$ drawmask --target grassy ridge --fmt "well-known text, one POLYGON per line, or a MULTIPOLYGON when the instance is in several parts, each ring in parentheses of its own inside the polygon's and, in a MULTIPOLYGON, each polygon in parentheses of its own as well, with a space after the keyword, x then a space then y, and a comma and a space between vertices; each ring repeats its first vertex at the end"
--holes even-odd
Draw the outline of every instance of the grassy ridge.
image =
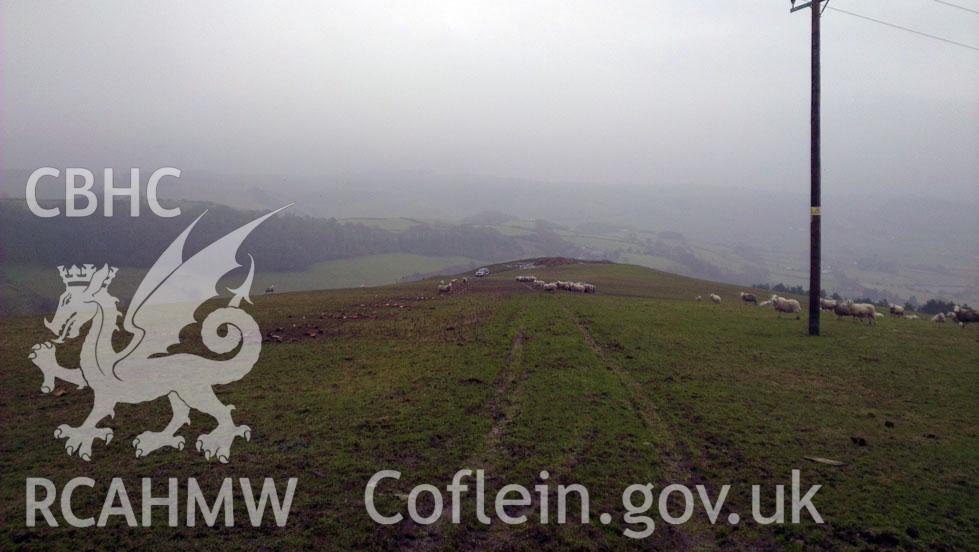
MULTIPOLYGON (((245 549, 349 548, 632 548, 637 545, 684 549, 806 546, 829 549, 877 547, 975 547, 979 443, 977 418, 979 357, 974 331, 916 321, 883 319, 876 328, 827 318, 822 339, 804 337, 804 321, 778 320, 773 311, 738 305, 736 289, 636 267, 595 263, 562 265, 531 271, 541 277, 586 280, 598 284, 599 295, 540 294, 512 281, 513 271, 473 282, 467 292, 433 298, 434 283, 257 297, 252 311, 263 329, 283 336, 283 343, 268 343, 251 375, 218 391, 222 401, 237 405, 236 421, 254 428, 252 442, 235 442, 230 465, 208 463, 195 451, 161 450, 137 461, 129 444, 144 429, 160 429, 169 417, 166 401, 117 407, 111 446, 96 445, 91 465, 69 456, 49 434, 60 423, 78 424, 91 407, 91 391, 70 389, 62 396, 39 394, 40 375, 25 357, 32 344, 51 338, 36 317, 3 320, 0 460, 5 468, 0 495, 0 549, 24 546, 146 548, 165 543, 199 550, 228 544, 245 549), (165 512, 157 511, 154 528, 127 528, 119 517, 103 530, 24 528, 24 479, 30 476, 49 477, 61 486, 71 477, 93 476, 99 492, 78 491, 75 510, 96 516, 111 476, 124 477, 138 513, 139 477, 168 478, 196 477, 212 493, 224 477, 300 477, 288 527, 251 529, 239 503, 238 528, 166 528, 165 512), (405 495, 420 482, 444 487, 462 467, 486 469, 489 497, 504 483, 540 484, 539 470, 548 470, 550 483, 583 483, 591 493, 591 524, 556 524, 540 525, 538 503, 526 511, 532 521, 520 526, 483 525, 474 519, 471 491, 463 507, 463 524, 376 526, 362 505, 365 483, 378 469, 400 469, 402 481, 386 483, 376 500, 381 511, 406 513, 405 495), (748 517, 750 485, 787 484, 791 468, 803 469, 803 485, 823 484, 816 501, 827 525, 760 527, 752 523, 708 525, 699 506, 691 523, 673 528, 659 521, 654 535, 638 543, 624 537, 620 493, 630 483, 734 485, 727 505, 748 517), (842 468, 810 463, 803 456, 830 457, 847 463, 842 468), (691 301, 713 290, 725 297, 721 306, 691 301), (598 512, 613 513, 611 524, 597 523, 598 512), (854 436, 866 439, 868 446, 854 445, 854 436)), ((181 433, 191 442, 214 422, 196 412, 181 433)))

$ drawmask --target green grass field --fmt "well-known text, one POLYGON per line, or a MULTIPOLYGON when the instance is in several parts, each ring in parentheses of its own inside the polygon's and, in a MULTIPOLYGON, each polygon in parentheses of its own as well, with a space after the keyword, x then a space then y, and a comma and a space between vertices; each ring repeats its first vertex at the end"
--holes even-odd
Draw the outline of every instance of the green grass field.
MULTIPOLYGON (((230 464, 207 463, 196 451, 164 449, 137 460, 129 443, 141 431, 161 428, 169 418, 167 401, 117 406, 112 444, 96 446, 91 464, 69 456, 51 433, 60 423, 78 424, 91 408, 92 392, 62 385, 65 394, 40 394, 41 375, 26 357, 32 344, 52 338, 38 317, 0 320, 3 379, 0 388, 0 458, 4 474, 0 488, 1 550, 38 546, 54 549, 150 549, 166 546, 206 550, 221 545, 242 549, 648 549, 974 549, 979 547, 979 355, 976 329, 889 318, 872 327, 824 315, 822 338, 806 337, 804 320, 777 317, 773 310, 740 305, 735 288, 628 265, 585 263, 530 270, 540 278, 585 280, 598 285, 598 295, 537 292, 513 281, 514 271, 472 281, 467 291, 436 297, 434 281, 382 287, 256 296, 251 310, 262 329, 283 336, 282 343, 267 343, 251 374, 217 392, 222 401, 237 405, 235 420, 254 429, 251 442, 236 441, 230 464), (195 477, 213 493, 224 477, 300 478, 288 526, 217 528, 166 528, 165 512, 158 510, 153 528, 130 528, 118 517, 101 530, 24 527, 25 478, 46 476, 60 485, 79 475, 96 479, 96 491, 78 490, 74 509, 96 516, 111 477, 123 477, 139 514, 139 478, 195 477), (465 496, 462 523, 377 525, 364 508, 364 485, 378 469, 399 469, 403 478, 379 488, 378 509, 407 514, 405 496, 413 486, 427 482, 443 488, 460 468, 485 468, 489 497, 504 483, 536 484, 539 470, 549 470, 551 483, 581 483, 590 490, 592 523, 540 524, 538 503, 525 510, 531 521, 521 525, 481 524, 474 519, 472 492, 465 496), (650 482, 658 489, 671 482, 732 487, 723 512, 740 511, 744 523, 709 525, 699 504, 690 523, 671 527, 658 519, 654 534, 641 542, 625 538, 621 493, 629 484, 650 482), (801 469, 803 485, 822 484, 815 502, 826 524, 760 526, 749 520, 751 484, 759 484, 768 498, 777 484, 788 485, 792 469, 801 469), (724 297, 721 305, 692 300, 713 291, 724 297), (843 467, 810 462, 806 456, 838 459, 843 467), (614 514, 608 526, 597 521, 599 511, 614 514)), ((190 442, 215 423, 197 412, 180 433, 190 442)))

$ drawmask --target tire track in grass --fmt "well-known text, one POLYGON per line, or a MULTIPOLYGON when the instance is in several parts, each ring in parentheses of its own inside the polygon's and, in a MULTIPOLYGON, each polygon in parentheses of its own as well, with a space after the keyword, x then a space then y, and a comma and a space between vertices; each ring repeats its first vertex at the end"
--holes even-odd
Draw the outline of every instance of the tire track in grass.
MULTIPOLYGON (((512 517, 527 516, 527 522, 517 525, 508 525, 496 518, 487 528, 485 533, 464 529, 458 542, 453 543, 456 550, 509 550, 532 549, 539 543, 540 535, 535 533, 534 517, 541 514, 541 497, 539 492, 530 492, 530 505, 507 507, 507 513, 512 517)), ((518 405, 523 398, 521 386, 512 386, 513 392, 506 393, 506 401, 512 406, 503 422, 494 426, 495 431, 490 432, 482 462, 473 466, 486 469, 488 475, 504 471, 500 460, 511 455, 504 442, 506 431, 522 413, 518 405)), ((549 481, 559 481, 572 473, 580 455, 590 439, 586 437, 579 436, 571 447, 563 451, 558 464, 552 464, 549 481)), ((520 382, 527 380, 529 376, 522 359, 523 346, 530 338, 524 335, 520 341, 519 376, 520 382)), ((531 481, 523 486, 529 489, 548 482, 535 475, 531 481)), ((552 488, 546 491, 546 499, 553 509, 556 493, 552 488)), ((502 482, 493 476, 487 478, 487 484, 502 482)), ((487 494, 487 507, 492 508, 492 494, 487 494)), ((557 514, 551 511, 551 518, 557 514)))
MULTIPOLYGON (((627 407, 635 413, 638 426, 644 429, 658 442, 671 444, 668 458, 677 458, 682 445, 677 443, 667 425, 652 409, 652 404, 642 402, 641 388, 621 368, 611 360, 578 320, 563 306, 564 313, 552 309, 549 318, 566 320, 572 335, 580 333, 583 338, 583 347, 594 355, 594 369, 613 373, 611 381, 621 386, 627 407)), ((541 495, 531 491, 531 503, 527 506, 507 508, 508 514, 513 517, 526 516, 529 522, 515 526, 507 525, 496 519, 483 532, 463 527, 452 543, 452 549, 473 550, 515 550, 542 544, 557 536, 534 524, 533 518, 541 513, 541 495)), ((676 550, 699 550, 712 547, 714 541, 706 524, 694 518, 686 526, 686 532, 662 522, 657 523, 657 536, 651 541, 625 541, 617 544, 629 547, 665 547, 676 550)), ((557 463, 552 462, 548 482, 535 475, 532 481, 523 487, 530 489, 542 483, 553 482, 575 483, 574 473, 592 444, 601 437, 600 428, 591 427, 575 437, 570 445, 564 449, 557 463)), ((502 440, 506 431, 500 431, 486 441, 493 444, 493 448, 487 447, 486 463, 474 467, 484 467, 490 475, 494 459, 506 458, 508 452, 502 440)), ((575 533, 575 523, 564 526, 574 532, 564 534, 565 545, 571 546, 579 538, 599 537, 593 532, 597 526, 593 516, 592 523, 580 526, 584 532, 575 533)), ((667 478, 668 482, 680 482, 685 471, 676 465, 672 465, 667 478)), ((553 508, 557 494, 551 487, 546 494, 547 503, 553 508)), ((501 429, 508 427, 511 421, 523 414, 516 409, 501 429)), ((610 545, 618 547, 614 542, 594 541, 600 549, 610 545)), ((550 527, 561 528, 551 520, 550 527)), ((519 402, 519 395, 510 399, 519 402)), ((522 371, 524 378, 528 377, 527 371, 522 371)), ((491 476, 486 483, 495 481, 491 476)))
MULTIPOLYGON (((519 384, 526 376, 523 366, 523 345, 529 338, 524 332, 524 327, 521 323, 512 338, 509 352, 503 368, 496 377, 494 395, 487 410, 494 423, 483 439, 484 445, 481 453, 472 456, 462 465, 466 469, 486 469, 490 467, 491 459, 502 457, 505 453, 502 447, 502 437, 518 413, 518 402, 519 384)), ((440 518, 430 525, 421 526, 407 519, 400 546, 404 550, 427 550, 446 547, 444 526, 451 514, 447 507, 440 518)))
MULTIPOLYGON (((710 496, 717 498, 715 494, 696 468, 697 462, 703 463, 704 459, 699 455, 694 455, 683 441, 677 438, 675 429, 657 411, 654 405, 647 399, 641 385, 604 350, 577 316, 563 304, 561 307, 578 330, 589 347, 617 377, 626 393, 629 402, 640 423, 656 438, 657 442, 668 446, 663 456, 666 461, 666 484, 675 483, 703 485, 711 492, 710 496)), ((668 531, 678 538, 678 545, 684 549, 700 550, 714 546, 716 539, 713 529, 707 521, 697 515, 695 509, 695 515, 684 525, 666 525, 668 531)))

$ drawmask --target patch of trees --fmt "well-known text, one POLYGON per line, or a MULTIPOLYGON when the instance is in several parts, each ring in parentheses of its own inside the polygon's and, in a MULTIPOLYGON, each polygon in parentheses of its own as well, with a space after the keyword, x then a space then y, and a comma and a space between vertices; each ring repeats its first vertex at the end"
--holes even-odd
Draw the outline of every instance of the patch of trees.
POLYGON ((952 311, 956 305, 952 302, 939 299, 930 299, 923 305, 921 305, 916 309, 920 312, 933 315, 940 313, 938 312, 945 313, 952 311))
POLYGON ((781 282, 773 285, 765 283, 754 284, 751 286, 758 289, 769 290, 778 293, 784 293, 800 295, 804 295, 808 294, 808 290, 804 289, 801 285, 791 286, 787 286, 781 282))

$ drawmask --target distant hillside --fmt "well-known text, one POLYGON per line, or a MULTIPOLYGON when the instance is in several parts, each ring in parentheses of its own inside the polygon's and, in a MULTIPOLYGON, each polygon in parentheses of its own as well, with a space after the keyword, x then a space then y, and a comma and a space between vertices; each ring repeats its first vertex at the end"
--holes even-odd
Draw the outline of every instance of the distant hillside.
MULTIPOLYGON (((328 276, 339 276, 344 285, 390 283, 409 275, 477 262, 545 254, 580 256, 582 249, 547 230, 506 237, 492 228, 420 222, 395 230, 364 224, 283 213, 264 223, 261 231, 251 234, 241 250, 255 255, 259 272, 258 282, 292 282, 291 290, 338 287, 328 276), (353 266, 322 267, 319 263, 373 257, 364 271, 353 266), (449 264, 433 259, 446 258, 449 264)), ((105 262, 122 267, 148 268, 187 225, 207 209, 188 239, 186 255, 192 254, 226 233, 252 220, 259 214, 218 205, 187 202, 181 204, 182 214, 172 219, 147 215, 130 219, 127 205, 117 205, 115 217, 40 218, 29 212, 23 200, 7 199, 0 201, 0 314, 35 312, 57 299, 46 290, 42 295, 32 282, 35 268, 105 262)))
MULTIPOLYGON (((298 233, 279 234, 265 262, 282 271, 312 265, 303 258, 307 248, 317 261, 390 253, 464 257, 491 260, 541 254, 613 259, 702 278, 747 284, 763 282, 808 285, 808 201, 804 184, 794 183, 777 192, 754 191, 743 185, 636 185, 555 183, 481 176, 413 172, 328 176, 252 175, 246 178, 187 170, 181 178, 160 188, 169 203, 183 199, 224 204, 240 210, 266 210, 296 201, 289 213, 331 221, 307 225, 299 234, 315 238, 284 241, 298 233), (336 239, 317 240, 322 234, 336 239)), ((849 296, 922 301, 932 298, 979 304, 979 223, 976 198, 959 202, 923 197, 850 194, 828 179, 823 200, 823 250, 824 288, 849 296)), ((26 172, 5 171, 0 193, 12 197, 22 196, 26 172)), ((50 183, 41 192, 49 198, 59 190, 50 183)))

